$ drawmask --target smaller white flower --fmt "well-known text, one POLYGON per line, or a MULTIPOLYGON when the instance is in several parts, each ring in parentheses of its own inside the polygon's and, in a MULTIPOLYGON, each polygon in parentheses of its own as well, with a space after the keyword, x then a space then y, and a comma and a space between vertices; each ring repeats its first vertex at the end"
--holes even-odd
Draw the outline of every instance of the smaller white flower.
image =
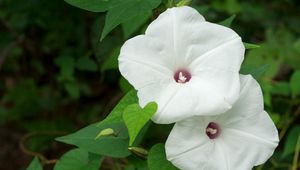
POLYGON ((279 142, 278 132, 274 124, 268 115, 264 110, 263 105, 263 96, 259 84, 250 76, 245 76, 241 75, 241 92, 238 101, 234 104, 232 108, 225 113, 217 116, 198 116, 181 121, 176 123, 169 136, 166 143, 166 149, 167 159, 180 169, 187 170, 250 170, 255 166, 264 163, 273 153, 279 142))

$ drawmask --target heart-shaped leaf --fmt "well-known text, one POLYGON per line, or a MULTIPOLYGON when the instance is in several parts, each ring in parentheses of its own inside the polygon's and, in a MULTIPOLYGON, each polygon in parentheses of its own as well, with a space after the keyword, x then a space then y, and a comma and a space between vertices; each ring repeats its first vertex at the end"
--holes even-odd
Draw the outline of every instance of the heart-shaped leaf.
POLYGON ((128 105, 133 104, 138 102, 137 94, 135 90, 131 90, 124 96, 114 108, 105 119, 98 124, 98 126, 103 126, 108 125, 112 123, 116 123, 122 121, 123 121, 122 115, 125 109, 128 105))
POLYGON ((135 139, 139 133, 140 131, 144 126, 151 118, 155 113, 157 109, 157 104, 154 102, 150 102, 143 108, 142 108, 137 104, 133 104, 128 106, 124 111, 123 115, 123 119, 128 129, 130 139, 129 144, 130 145, 132 145, 135 139))

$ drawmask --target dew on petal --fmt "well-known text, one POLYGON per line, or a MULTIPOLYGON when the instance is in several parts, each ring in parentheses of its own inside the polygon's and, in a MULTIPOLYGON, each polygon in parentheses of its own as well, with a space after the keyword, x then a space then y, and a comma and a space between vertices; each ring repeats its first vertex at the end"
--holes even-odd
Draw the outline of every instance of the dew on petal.
POLYGON ((211 122, 207 125, 206 129, 206 133, 207 135, 210 139, 214 139, 217 138, 220 134, 221 130, 220 126, 216 123, 215 122, 211 122))
POLYGON ((185 84, 183 83, 189 82, 189 81, 191 78, 192 77, 190 72, 185 69, 180 69, 176 71, 174 75, 174 78, 177 83, 178 83, 185 84))

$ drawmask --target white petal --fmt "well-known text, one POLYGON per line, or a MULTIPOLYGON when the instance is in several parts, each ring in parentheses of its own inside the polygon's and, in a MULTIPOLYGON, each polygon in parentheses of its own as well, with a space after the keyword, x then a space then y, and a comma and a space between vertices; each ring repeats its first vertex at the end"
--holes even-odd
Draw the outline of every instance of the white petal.
POLYGON ((253 117, 258 114, 259 114, 264 110, 263 105, 263 97, 261 89, 259 85, 254 78, 250 75, 240 75, 241 86, 239 99, 236 102, 232 108, 232 109, 222 115, 221 115, 217 118, 225 124, 222 126, 231 125, 232 127, 233 123, 238 123, 244 120, 247 120, 248 117, 253 117))
POLYGON ((223 147, 224 152, 227 153, 227 156, 230 157, 230 169, 238 169, 251 170, 254 166, 262 164, 268 160, 272 155, 274 151, 278 144, 278 137, 276 128, 271 124, 273 124, 266 112, 262 112, 259 117, 255 119, 258 123, 254 125, 252 121, 252 126, 248 129, 257 129, 252 132, 248 132, 234 128, 224 128, 223 133, 223 139, 225 144, 223 147))
POLYGON ((209 66, 215 68, 224 69, 234 71, 240 70, 240 66, 244 58, 245 48, 240 37, 232 30, 226 27, 211 23, 205 22, 201 24, 201 28, 198 36, 203 35, 202 37, 198 37, 198 42, 192 45, 189 45, 189 50, 186 56, 191 68, 196 67, 196 69, 200 65, 205 66, 209 66), (202 33, 205 32, 205 34, 202 33))
MULTIPOLYGON (((202 80, 204 82, 208 82, 211 84, 204 91, 206 91, 206 97, 207 102, 209 102, 215 105, 216 106, 214 106, 216 110, 210 110, 210 112, 203 112, 202 110, 198 110, 198 112, 196 112, 196 115, 214 115, 223 113, 232 107, 232 105, 236 102, 239 97, 240 89, 240 80, 239 73, 237 72, 226 70, 213 68, 211 67, 203 66, 202 69, 199 69, 199 74, 193 76, 193 78, 197 78, 202 80), (216 103, 218 98, 220 101, 222 98, 223 102, 222 103, 227 105, 226 106, 228 107, 223 107, 220 103, 216 103), (223 108, 224 109, 217 110, 218 106, 223 108), (217 97, 211 94, 216 94, 217 97)), ((209 105, 206 105, 202 106, 202 102, 200 103, 202 108, 203 109, 209 105)), ((205 94, 205 92, 204 93, 200 93, 197 95, 201 95, 205 94)))
POLYGON ((263 109, 263 98, 261 90, 259 84, 255 81, 256 80, 249 75, 247 76, 241 76, 241 94, 239 100, 235 104, 232 109, 222 115, 218 116, 218 121, 221 122, 222 130, 223 128, 222 134, 227 147, 225 147, 227 153, 233 153, 229 156, 232 158, 230 163, 232 168, 243 169, 251 169, 254 165, 258 165, 264 163, 273 153, 278 144, 279 140, 278 136, 278 132, 273 122, 267 113, 263 109), (243 159, 239 158, 243 157, 243 159))
POLYGON ((240 38, 235 38, 219 46, 218 46, 210 51, 197 58, 188 66, 191 70, 193 74, 201 76, 202 75, 207 75, 202 72, 206 70, 206 68, 224 70, 222 71, 229 72, 233 72, 237 73, 240 69, 240 67, 244 57, 244 46, 242 43, 240 38))
POLYGON ((160 39, 161 43, 165 45, 163 46, 168 49, 175 61, 175 65, 178 67, 185 67, 198 58, 203 55, 205 55, 216 48, 224 45, 235 39, 237 39, 238 44, 234 44, 234 48, 241 50, 242 55, 237 56, 233 56, 229 55, 225 56, 224 55, 211 57, 213 60, 223 58, 222 61, 229 60, 234 63, 235 63, 234 59, 243 60, 244 48, 240 49, 243 45, 238 35, 232 30, 226 27, 208 22, 206 22, 202 15, 199 14, 195 9, 185 6, 184 7, 174 8, 169 9, 163 13, 154 21, 150 24, 146 31, 146 35, 160 39))
POLYGON ((226 101, 231 105, 235 103, 238 98, 240 90, 240 85, 239 74, 240 66, 243 60, 244 51, 244 47, 242 43, 240 38, 235 38, 226 43, 223 44, 202 55, 202 56, 193 61, 189 66, 193 76, 196 76, 205 80, 212 83, 212 84, 221 97, 222 95, 226 101))
POLYGON ((162 47, 160 42, 148 37, 144 35, 140 35, 133 38, 129 40, 122 46, 118 60, 119 60, 119 68, 122 75, 137 89, 141 88, 149 84, 154 83, 159 83, 165 81, 173 80, 173 73, 170 69, 170 63, 171 59, 165 56, 167 53, 163 47, 162 47))
MULTIPOLYGON (((146 104, 152 101, 154 101, 159 104, 158 105, 159 110, 162 106, 163 108, 162 103, 158 103, 158 99, 164 98, 167 100, 171 98, 172 98, 173 94, 175 94, 178 88, 175 83, 161 82, 157 83, 152 83, 139 89, 137 94, 139 99, 139 102, 140 106, 144 107, 146 104)), ((161 114, 159 111, 157 113, 161 114)))
POLYGON ((173 163, 177 167, 181 169, 188 170, 192 170, 196 169, 201 164, 206 164, 206 154, 210 153, 213 148, 213 144, 209 142, 209 140, 205 134, 205 129, 204 125, 205 120, 197 119, 186 119, 182 121, 175 124, 166 142, 165 146, 167 159, 173 163), (198 154, 202 152, 204 154, 198 154))
POLYGON ((171 8, 162 13, 158 18, 149 25, 146 31, 146 35, 159 39, 164 46, 170 52, 170 56, 174 58, 176 66, 180 68, 180 66, 184 60, 187 49, 187 46, 192 42, 189 42, 190 38, 195 31, 200 28, 195 27, 195 24, 200 23, 206 20, 196 11, 192 8, 188 7, 181 7, 177 8, 171 8))
POLYGON ((205 129, 207 124, 205 119, 198 118, 200 117, 192 119, 190 118, 176 123, 173 128, 166 142, 166 152, 169 159, 172 159, 183 153, 188 152, 186 151, 192 150, 198 147, 201 147, 206 144, 209 140, 205 133, 205 129))
POLYGON ((253 168, 253 166, 264 163, 273 153, 279 142, 277 129, 268 114, 263 109, 263 104, 262 93, 258 83, 250 76, 245 76, 241 75, 241 92, 239 100, 234 104, 232 108, 223 114, 215 116, 196 116, 176 123, 169 136, 166 143, 166 149, 167 157, 173 164, 182 169, 189 170, 208 169, 221 170, 225 169, 230 170, 249 170, 253 168), (221 131, 220 136, 212 140, 208 139, 205 130, 209 122, 214 122, 220 125, 221 131))
POLYGON ((184 170, 234 170, 232 169, 228 169, 229 165, 228 159, 226 154, 223 149, 223 143, 218 140, 210 140, 205 133, 205 129, 209 121, 210 120, 214 120, 213 117, 205 117, 207 118, 200 117, 196 117, 192 119, 186 119, 180 122, 176 123, 170 134, 168 138, 165 146, 167 158, 170 161, 177 167, 184 170))
MULTIPOLYGON (((189 82, 184 84, 174 83, 159 84, 155 83, 145 87, 138 90, 138 95, 141 106, 145 106, 148 102, 154 101, 158 103, 158 110, 152 119, 155 123, 166 124, 173 123, 192 116, 197 115, 213 115, 222 113, 226 111, 231 108, 231 104, 228 103, 224 96, 219 94, 218 86, 212 84, 205 80, 200 79, 194 76, 189 82)), ((240 86, 236 85, 233 87, 237 88, 240 86)))
POLYGON ((182 170, 230 170, 225 168, 226 164, 223 163, 224 161, 223 155, 220 154, 218 150, 220 148, 215 144, 211 143, 207 143, 201 147, 196 148, 181 155, 172 159, 167 159, 170 161, 178 168, 182 170))

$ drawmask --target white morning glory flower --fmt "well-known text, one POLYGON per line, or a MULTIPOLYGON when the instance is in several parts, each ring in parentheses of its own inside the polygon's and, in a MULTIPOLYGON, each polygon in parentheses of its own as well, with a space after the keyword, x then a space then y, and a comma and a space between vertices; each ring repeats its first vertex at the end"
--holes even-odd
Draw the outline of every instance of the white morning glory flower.
POLYGON ((222 113, 228 110, 237 99, 239 94, 240 85, 238 72, 244 57, 244 53, 245 49, 240 37, 232 30, 226 27, 208 22, 194 9, 186 6, 182 7, 168 9, 149 25, 144 35, 140 35, 132 38, 125 42, 121 49, 119 59, 119 68, 121 73, 134 87, 138 92, 139 102, 141 106, 145 106, 148 102, 155 101, 158 105, 158 110, 152 120, 157 123, 172 123, 194 115, 214 115, 222 113))
POLYGON ((250 170, 254 166, 264 163, 273 153, 279 142, 278 131, 269 116, 264 110, 263 105, 263 96, 259 84, 250 76, 241 76, 241 93, 239 98, 232 108, 223 114, 215 116, 196 116, 176 123, 171 132, 168 138, 165 146, 167 157, 174 165, 183 170, 250 170))

